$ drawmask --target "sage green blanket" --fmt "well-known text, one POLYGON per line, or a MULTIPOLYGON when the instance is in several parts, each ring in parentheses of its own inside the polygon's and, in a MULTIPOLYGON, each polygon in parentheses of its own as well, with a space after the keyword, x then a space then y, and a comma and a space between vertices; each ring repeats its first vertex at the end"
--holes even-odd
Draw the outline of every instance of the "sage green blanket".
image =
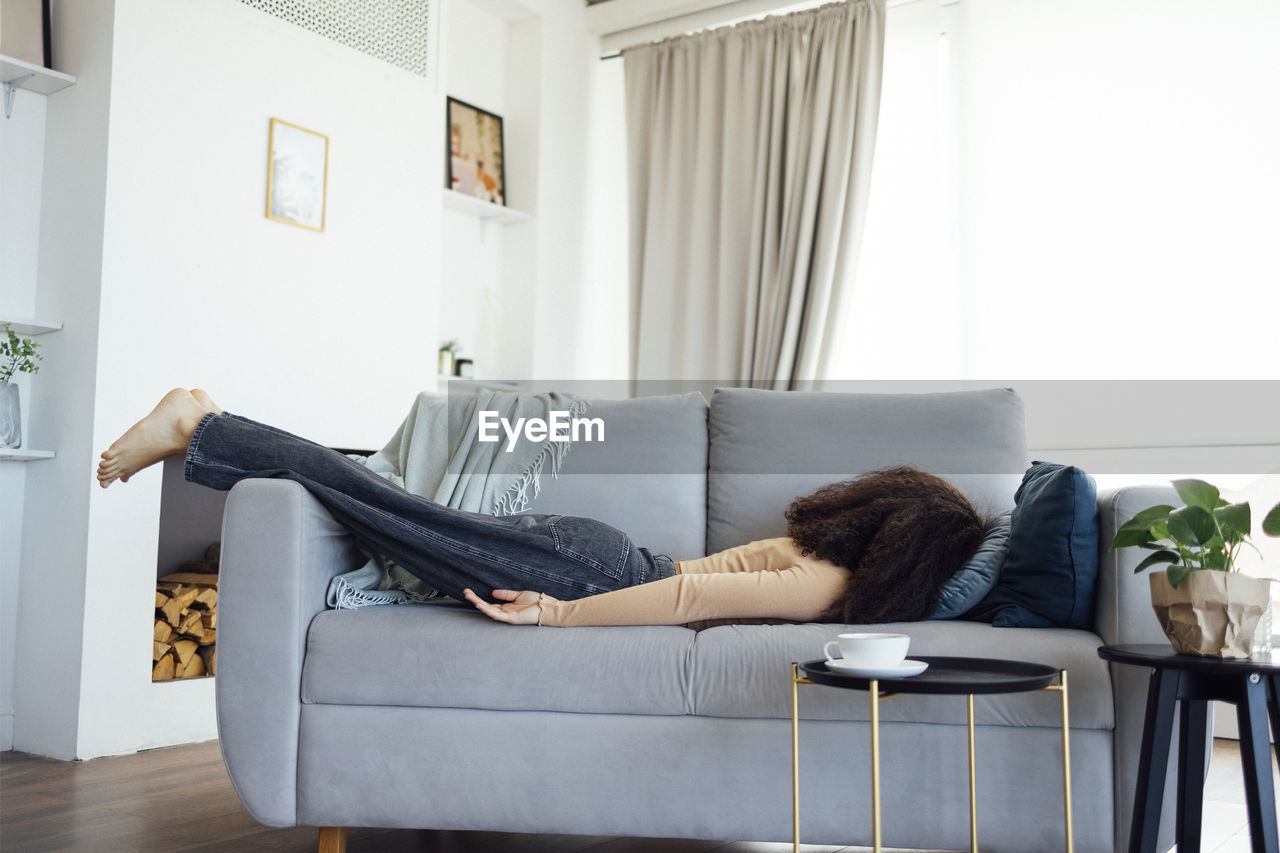
MULTIPOLYGON (((384 448, 364 461, 368 468, 412 493, 453 508, 494 515, 510 515, 526 511, 540 489, 539 480, 544 471, 556 476, 572 444, 566 441, 530 441, 524 437, 512 443, 501 428, 497 429, 498 441, 479 441, 480 412, 492 412, 513 426, 521 418, 539 418, 549 423, 553 411, 569 412, 569 418, 581 416, 588 404, 579 398, 554 392, 531 393, 481 389, 473 395, 420 393, 405 420, 384 448)), ((347 609, 377 604, 424 602, 443 597, 440 593, 403 568, 375 554, 362 568, 333 578, 326 597, 330 608, 347 609)))

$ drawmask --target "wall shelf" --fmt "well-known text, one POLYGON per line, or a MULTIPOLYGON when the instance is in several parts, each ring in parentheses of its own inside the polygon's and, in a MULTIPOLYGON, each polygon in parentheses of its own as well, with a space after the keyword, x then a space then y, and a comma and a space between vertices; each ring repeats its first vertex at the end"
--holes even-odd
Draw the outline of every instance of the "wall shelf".
POLYGON ((60 331, 63 327, 61 323, 52 322, 0 314, 0 328, 8 324, 18 335, 37 336, 51 332, 60 331))
POLYGON ((14 449, 0 449, 0 462, 24 462, 51 459, 55 457, 55 451, 49 451, 20 448, 14 449))
POLYGON ((0 54, 0 82, 11 83, 17 88, 21 88, 40 94, 48 95, 70 86, 76 82, 76 78, 67 74, 32 64, 19 59, 0 54), (19 78, 24 78, 19 82, 19 78))
POLYGON ((3 83, 3 96, 5 119, 10 117, 17 89, 24 89, 46 96, 72 85, 76 82, 74 77, 15 58, 0 54, 0 79, 3 83))
POLYGON ((517 210, 477 199, 447 188, 442 189, 444 204, 447 208, 477 217, 483 222, 493 222, 499 224, 514 224, 532 220, 530 215, 517 210))

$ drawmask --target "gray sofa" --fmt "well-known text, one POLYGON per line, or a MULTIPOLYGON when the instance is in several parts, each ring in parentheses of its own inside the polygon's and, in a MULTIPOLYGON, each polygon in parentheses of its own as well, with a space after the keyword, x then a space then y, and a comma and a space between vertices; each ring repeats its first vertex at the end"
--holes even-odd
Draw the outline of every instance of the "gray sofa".
MULTIPOLYGON (((462 605, 386 606, 350 611, 325 610, 328 579, 363 562, 351 538, 306 491, 290 481, 252 480, 234 487, 224 519, 217 697, 221 745, 232 781, 247 809, 265 825, 362 826, 774 841, 791 839, 789 662, 821 657, 822 645, 845 626, 815 624, 553 629, 503 626, 462 605)), ((1021 399, 1010 389, 905 396, 721 390, 707 403, 700 394, 596 402, 589 413, 606 421, 606 441, 574 446, 558 479, 545 478, 534 511, 595 516, 627 530, 638 543, 679 560, 785 532, 782 510, 793 498, 826 483, 892 464, 912 464, 948 477, 985 510, 1008 509, 1027 461, 1021 399)), ((1126 846, 1145 699, 1145 673, 1108 666, 1095 655, 1100 643, 1161 642, 1143 576, 1132 576, 1134 556, 1103 554, 1094 630, 997 628, 972 621, 931 621, 883 626, 912 635, 911 655, 993 656, 1035 661, 1069 670, 1075 850, 1108 852, 1126 846)), ((1032 693, 977 698, 979 844, 987 851, 1063 850, 1060 729, 1057 694, 1032 693)), ((895 847, 967 849, 969 829, 964 697, 907 696, 882 704, 883 840, 895 847)), ((829 844, 870 844, 868 701, 864 693, 808 686, 800 693, 801 840, 829 844)), ((1103 543, 1133 511, 1169 497, 1166 490, 1130 489, 1099 498, 1103 543)))

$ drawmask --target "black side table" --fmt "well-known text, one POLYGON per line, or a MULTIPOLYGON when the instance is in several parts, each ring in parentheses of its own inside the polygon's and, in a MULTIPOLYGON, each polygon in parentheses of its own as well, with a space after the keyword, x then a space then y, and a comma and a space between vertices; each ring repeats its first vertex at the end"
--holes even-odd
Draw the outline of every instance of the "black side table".
POLYGON ((1151 668, 1129 852, 1154 853, 1175 710, 1181 701, 1176 832, 1179 853, 1197 853, 1200 849, 1209 700, 1227 701, 1236 705, 1249 822, 1253 853, 1278 853, 1275 794, 1268 751, 1268 710, 1272 729, 1280 738, 1280 664, 1248 659, 1226 659, 1174 653, 1166 644, 1100 646, 1097 654, 1106 661, 1151 668))
POLYGON ((881 852, 879 724, 879 702, 903 694, 939 694, 966 695, 967 701, 969 788, 970 852, 977 853, 977 823, 974 698, 975 694, 998 694, 1042 690, 1059 691, 1062 738, 1065 853, 1073 852, 1067 671, 1041 664, 997 659, 918 656, 913 659, 928 663, 928 669, 914 677, 878 679, 833 672, 827 668, 825 658, 792 665, 792 750, 793 850, 799 852, 799 739, 798 686, 808 684, 867 691, 870 695, 871 770, 873 853, 881 852))

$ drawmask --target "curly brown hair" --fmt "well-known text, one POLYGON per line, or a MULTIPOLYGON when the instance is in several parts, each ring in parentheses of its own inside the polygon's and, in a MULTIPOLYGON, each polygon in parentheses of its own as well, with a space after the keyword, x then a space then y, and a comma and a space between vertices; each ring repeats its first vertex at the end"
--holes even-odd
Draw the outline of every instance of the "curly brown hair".
POLYGON ((795 500, 785 512, 789 534, 804 554, 827 560, 853 572, 841 597, 821 619, 854 624, 924 620, 936 609, 943 584, 974 554, 984 535, 985 521, 960 491, 939 477, 910 467, 897 467, 868 473, 855 479, 828 485, 808 496, 795 500))

